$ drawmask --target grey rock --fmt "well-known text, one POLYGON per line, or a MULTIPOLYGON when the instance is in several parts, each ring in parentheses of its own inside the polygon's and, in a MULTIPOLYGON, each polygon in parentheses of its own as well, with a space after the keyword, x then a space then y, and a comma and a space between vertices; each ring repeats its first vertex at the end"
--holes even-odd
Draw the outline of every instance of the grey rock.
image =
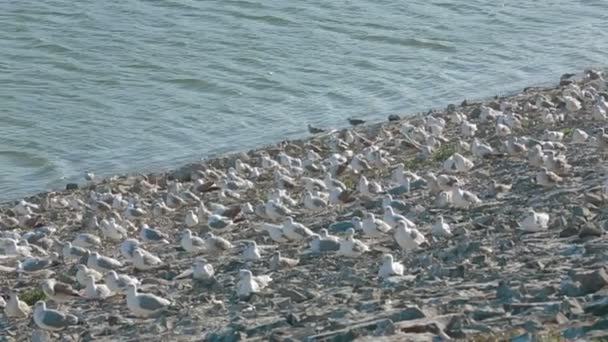
POLYGON ((581 289, 585 294, 597 292, 598 291, 608 284, 608 275, 604 269, 601 268, 596 270, 588 272, 580 273, 576 274, 573 279, 581 283, 581 289))
POLYGON ((77 183, 69 183, 67 184, 66 185, 66 190, 69 191, 78 190, 79 187, 77 183))

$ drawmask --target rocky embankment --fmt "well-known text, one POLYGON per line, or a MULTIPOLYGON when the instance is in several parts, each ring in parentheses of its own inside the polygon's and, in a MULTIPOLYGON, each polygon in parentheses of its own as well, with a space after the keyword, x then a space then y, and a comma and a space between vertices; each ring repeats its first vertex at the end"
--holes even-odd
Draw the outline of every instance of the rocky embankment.
POLYGON ((393 116, 389 122, 318 133, 308 139, 203 161, 165 174, 119 176, 52 193, 44 193, 0 208, 0 286, 6 307, 0 321, 0 340, 131 341, 237 341, 246 339, 280 341, 386 341, 485 340, 586 339, 608 335, 608 275, 605 267, 608 260, 606 158, 608 135, 602 131, 607 122, 608 88, 603 72, 588 70, 580 75, 564 75, 556 88, 529 88, 519 94, 480 103, 467 102, 403 119, 393 116), (111 270, 138 279, 137 294, 113 287, 105 274, 111 270), (78 272, 82 263, 97 271, 91 285, 78 272), (48 288, 48 278, 65 285, 48 288), (47 309, 34 303, 45 300, 47 309), (23 303, 16 306, 15 294, 23 303), (99 290, 107 283, 109 292, 99 290))

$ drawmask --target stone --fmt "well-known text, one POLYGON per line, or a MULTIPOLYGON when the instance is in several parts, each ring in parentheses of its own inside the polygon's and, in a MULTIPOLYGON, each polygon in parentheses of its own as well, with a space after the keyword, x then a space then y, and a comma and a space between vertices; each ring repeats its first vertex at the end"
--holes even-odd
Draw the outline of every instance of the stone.
POLYGON ((423 310, 416 306, 408 308, 392 314, 388 317, 394 322, 398 322, 411 320, 423 318, 427 317, 427 316, 423 310))
POLYGON ((388 121, 390 122, 397 121, 401 120, 401 117, 399 115, 395 114, 392 114, 388 116, 388 121))
POLYGON ((608 297, 604 297, 594 301, 585 306, 584 311, 586 313, 588 313, 592 314, 596 316, 603 316, 607 314, 608 314, 608 297))
POLYGON ((66 184, 66 190, 69 191, 78 190, 79 188, 79 187, 77 183, 70 183, 66 184))
POLYGON ((608 275, 604 269, 602 268, 596 270, 577 274, 573 277, 575 281, 581 282, 581 290, 586 294, 593 293, 601 289, 608 284, 608 275))
POLYGON ((593 216, 593 215, 589 209, 585 207, 581 206, 577 206, 572 210, 572 214, 575 216, 583 217, 587 219, 593 216))
POLYGON ((592 222, 587 222, 586 224, 582 226, 578 234, 580 238, 593 237, 597 237, 602 236, 603 232, 600 228, 599 228, 592 222))

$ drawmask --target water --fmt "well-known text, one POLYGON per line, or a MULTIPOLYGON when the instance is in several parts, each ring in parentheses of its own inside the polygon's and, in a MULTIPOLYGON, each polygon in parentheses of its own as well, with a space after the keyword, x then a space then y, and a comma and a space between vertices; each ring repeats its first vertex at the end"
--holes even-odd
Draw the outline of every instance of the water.
POLYGON ((468 98, 485 98, 536 84, 556 83, 561 73, 608 65, 608 11, 604 0, 539 0, 535 1, 445 0, 376 0, 244 1, 186 0, 6 0, 0 1, 0 198, 10 198, 64 186, 67 181, 81 180, 83 170, 90 169, 101 175, 170 168, 211 154, 246 149, 287 138, 305 136, 308 122, 319 126, 344 126, 349 116, 378 121, 393 113, 410 113, 468 98))

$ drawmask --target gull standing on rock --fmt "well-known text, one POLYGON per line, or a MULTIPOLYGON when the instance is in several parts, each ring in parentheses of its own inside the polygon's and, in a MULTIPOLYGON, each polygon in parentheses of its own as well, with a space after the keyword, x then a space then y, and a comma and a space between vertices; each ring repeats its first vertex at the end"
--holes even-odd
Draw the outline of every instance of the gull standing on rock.
POLYGON ((101 240, 97 235, 86 233, 79 233, 72 242, 73 245, 76 246, 89 249, 95 247, 99 247, 101 244, 101 240))
POLYGON ((283 231, 286 237, 291 240, 296 241, 300 241, 307 238, 311 237, 313 233, 311 230, 302 224, 294 221, 293 217, 289 216, 283 221, 283 231))
POLYGON ((186 214, 184 222, 185 222, 186 226, 191 228, 199 224, 199 219, 197 215, 195 214, 193 210, 189 210, 186 214))
POLYGON ((248 240, 250 241, 245 241, 245 247, 241 255, 242 260, 245 261, 257 261, 262 259, 261 254, 256 242, 252 240, 248 240))
POLYGON ((368 251, 369 251, 369 247, 359 240, 354 238, 355 232, 354 228, 347 228, 346 235, 345 239, 340 241, 340 246, 337 254, 348 257, 357 257, 368 251))
POLYGON ((80 258, 86 255, 90 252, 86 249, 82 247, 77 246, 73 246, 71 242, 67 241, 63 246, 62 251, 63 258, 67 260, 74 258, 80 258))
POLYGON ((52 300, 57 303, 64 303, 68 302, 72 300, 81 298, 81 295, 76 291, 69 285, 61 282, 59 282, 54 279, 47 279, 42 284, 42 289, 45 295, 52 300))
POLYGON ((88 276, 86 279, 85 296, 90 299, 105 299, 110 296, 112 292, 106 285, 102 284, 96 284, 93 276, 88 276))
POLYGON ((318 254, 331 252, 338 251, 340 247, 340 243, 334 240, 324 239, 318 234, 313 234, 311 241, 311 249, 312 253, 318 254))
POLYGON ((196 253, 204 251, 205 247, 205 242, 202 238, 193 235, 191 229, 185 229, 182 235, 180 242, 180 246, 186 251, 190 253, 196 253))
POLYGON ((144 242, 169 244, 169 241, 167 240, 167 236, 159 230, 151 228, 146 224, 142 224, 140 232, 140 237, 144 242))
POLYGON ((280 251, 275 251, 272 256, 270 262, 270 269, 274 271, 277 271, 281 269, 290 268, 294 267, 299 263, 299 259, 294 259, 283 257, 281 255, 280 251))
POLYGON ((420 246, 426 242, 426 238, 417 229, 408 227, 405 222, 401 221, 397 224, 395 232, 395 240, 401 248, 406 253, 418 250, 420 246))
POLYGON ((114 271, 110 271, 104 276, 105 283, 109 289, 113 292, 118 293, 122 293, 126 290, 128 285, 132 284, 134 285, 138 285, 141 283, 138 279, 131 277, 127 275, 119 275, 114 271))
POLYGON ((404 265, 398 262, 394 262, 394 257, 390 254, 385 254, 382 258, 382 263, 379 269, 378 276, 381 278, 387 278, 391 276, 402 276, 404 272, 404 265))
POLYGON ((134 239, 130 238, 132 239, 127 239, 122 242, 120 246, 120 252, 123 257, 129 261, 133 261, 133 254, 135 250, 136 249, 140 246, 140 242, 138 240, 134 239))
POLYGON ((449 225, 450 224, 445 223, 444 220, 443 216, 440 215, 437 222, 433 225, 431 231, 433 236, 438 237, 451 237, 452 235, 451 229, 449 225))
POLYGON ((548 228, 549 218, 549 214, 545 213, 535 212, 531 207, 527 212, 525 217, 519 222, 519 226, 525 231, 530 232, 537 232, 549 229, 548 228))
POLYGON ((282 226, 269 223, 262 223, 262 228, 268 232, 272 240, 279 243, 285 243, 290 241, 287 238, 284 234, 282 226))
POLYGON ((31 308, 24 302, 20 300, 16 292, 11 291, 8 302, 4 308, 5 315, 9 318, 24 318, 28 317, 31 312, 31 308))
POLYGON ((99 227, 101 231, 105 238, 112 240, 119 241, 127 237, 128 235, 127 231, 124 227, 117 223, 114 217, 111 217, 109 221, 105 219, 101 221, 99 227))
POLYGON ((558 183, 562 182, 563 179, 553 172, 549 171, 544 167, 542 167, 541 170, 536 173, 536 183, 542 186, 547 187, 553 187, 557 185, 558 185, 558 183))
POLYGON ((215 274, 214 270, 213 265, 209 263, 203 258, 196 258, 193 264, 192 275, 194 279, 199 280, 209 280, 213 279, 215 274))
POLYGON ((286 216, 291 214, 293 212, 286 207, 280 203, 275 200, 269 200, 266 204, 265 206, 266 214, 271 220, 273 220, 277 221, 282 219, 286 216))
POLYGON ((231 243, 227 240, 221 237, 217 236, 210 232, 205 235, 203 239, 205 243, 206 250, 212 254, 220 254, 229 250, 233 247, 231 243))
POLYGON ((476 195, 469 191, 460 189, 460 186, 456 186, 452 191, 452 202, 456 208, 467 209, 473 205, 481 203, 481 201, 476 195))
POLYGON ((575 129, 573 130, 572 139, 572 143, 577 144, 582 144, 586 142, 589 137, 589 135, 584 131, 580 129, 575 129))
POLYGON ((322 198, 317 196, 313 196, 312 192, 310 191, 306 191, 303 199, 304 205, 307 209, 316 211, 319 210, 323 209, 327 207, 327 202, 322 198))
POLYGON ((80 264, 77 265, 76 279, 81 286, 86 286, 87 284, 87 278, 92 276, 95 281, 100 281, 103 277, 102 273, 99 272, 95 270, 88 268, 86 265, 80 264))
POLYGON ((88 256, 87 267, 98 271, 103 273, 111 270, 115 270, 123 267, 123 264, 117 260, 113 258, 105 256, 101 256, 96 252, 95 252, 88 256))
POLYGON ((367 213, 364 219, 361 224, 363 232, 368 236, 373 238, 380 237, 389 232, 392 228, 391 226, 382 220, 375 217, 373 213, 367 213))
POLYGON ((128 309, 137 317, 148 317, 159 313, 167 308, 172 303, 168 300, 153 294, 143 293, 137 293, 137 285, 133 284, 129 284, 127 287, 127 293, 126 300, 128 309))
POLYGON ((73 315, 64 313, 60 311, 51 309, 47 309, 45 301, 38 301, 35 305, 34 316, 33 314, 34 321, 37 326, 45 330, 58 331, 70 326, 79 324, 79 321, 77 317, 73 315))
POLYGON ((145 250, 140 248, 136 248, 133 254, 133 265, 135 269, 144 271, 157 268, 163 264, 162 260, 158 257, 151 253, 145 250))
POLYGON ((237 294, 241 300, 247 300, 253 294, 258 293, 266 287, 272 281, 271 277, 267 275, 257 276, 253 276, 251 271, 243 269, 239 271, 239 276, 240 278, 237 284, 237 294))
POLYGON ((397 227, 398 222, 405 222, 408 227, 415 227, 415 224, 404 216, 395 213, 392 207, 391 206, 387 206, 384 208, 384 212, 383 221, 389 225, 394 228, 396 225, 397 227))

